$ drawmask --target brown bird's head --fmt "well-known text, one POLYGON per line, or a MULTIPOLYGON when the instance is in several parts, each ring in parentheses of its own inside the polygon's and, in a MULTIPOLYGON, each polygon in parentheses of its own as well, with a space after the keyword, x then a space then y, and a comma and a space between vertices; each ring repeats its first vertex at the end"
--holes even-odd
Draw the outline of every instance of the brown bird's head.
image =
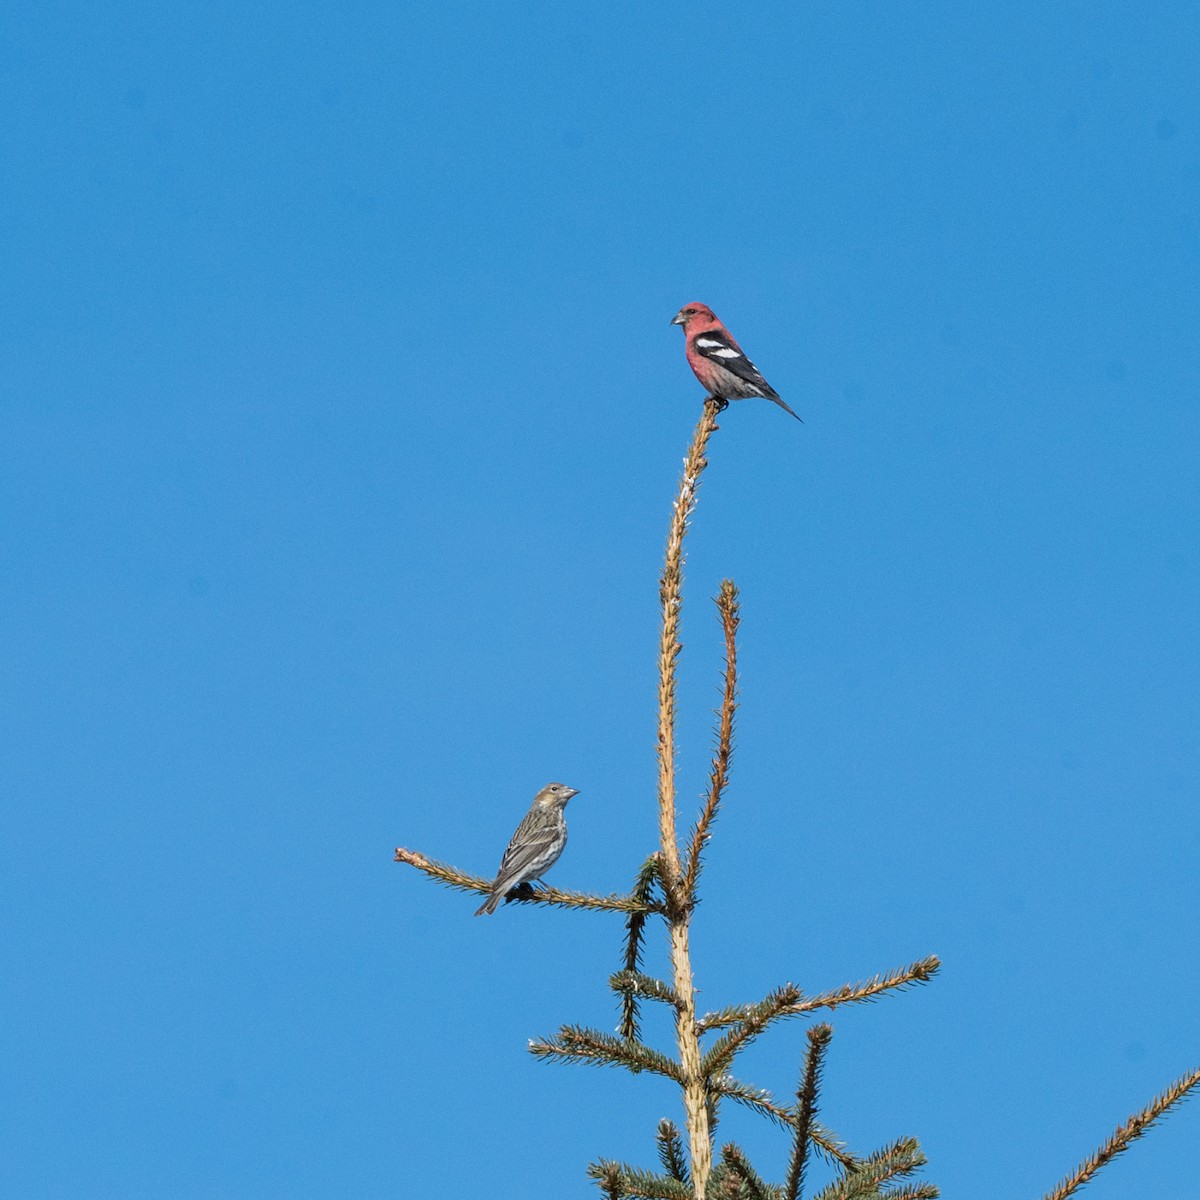
POLYGON ((683 326, 686 332, 689 323, 698 318, 703 322, 710 322, 715 320, 715 316, 710 308, 701 302, 688 302, 672 319, 671 324, 683 326))
POLYGON ((554 782, 546 785, 537 795, 534 802, 537 806, 546 808, 557 807, 563 807, 573 797, 578 794, 578 789, 574 789, 561 783, 554 782))

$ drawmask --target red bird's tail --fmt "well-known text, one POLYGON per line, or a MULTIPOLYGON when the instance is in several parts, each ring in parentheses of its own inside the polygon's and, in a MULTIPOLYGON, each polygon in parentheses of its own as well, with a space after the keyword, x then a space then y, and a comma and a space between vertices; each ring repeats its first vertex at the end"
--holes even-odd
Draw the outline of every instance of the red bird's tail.
POLYGON ((797 420, 803 423, 803 421, 793 409, 785 402, 772 390, 766 398, 771 400, 778 405, 797 420))

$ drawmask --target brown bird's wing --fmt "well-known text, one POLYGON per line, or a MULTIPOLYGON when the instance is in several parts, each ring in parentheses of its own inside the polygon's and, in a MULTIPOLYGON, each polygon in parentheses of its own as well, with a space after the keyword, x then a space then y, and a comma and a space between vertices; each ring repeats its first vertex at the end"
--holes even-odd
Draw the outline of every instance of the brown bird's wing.
POLYGON ((561 850, 565 839, 559 811, 537 807, 528 812, 514 834, 502 858, 494 886, 497 891, 506 891, 513 883, 522 879, 536 878, 540 871, 548 869, 561 850))

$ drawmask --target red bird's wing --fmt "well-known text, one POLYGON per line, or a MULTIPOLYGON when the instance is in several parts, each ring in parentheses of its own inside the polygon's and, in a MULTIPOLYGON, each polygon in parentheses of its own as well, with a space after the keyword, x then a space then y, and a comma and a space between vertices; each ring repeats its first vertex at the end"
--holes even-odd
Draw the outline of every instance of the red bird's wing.
POLYGON ((715 331, 698 332, 691 340, 691 345, 697 355, 730 373, 749 386, 750 392, 768 398, 775 399, 777 394, 736 342, 726 333, 715 331))

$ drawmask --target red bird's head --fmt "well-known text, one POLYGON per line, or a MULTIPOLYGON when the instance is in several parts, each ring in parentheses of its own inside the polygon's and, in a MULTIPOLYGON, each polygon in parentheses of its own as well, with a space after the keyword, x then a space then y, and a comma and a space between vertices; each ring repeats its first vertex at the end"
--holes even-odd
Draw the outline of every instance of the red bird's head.
POLYGON ((699 302, 689 302, 676 314, 671 323, 683 326, 686 332, 689 326, 694 322, 702 326, 719 323, 711 309, 699 302))

